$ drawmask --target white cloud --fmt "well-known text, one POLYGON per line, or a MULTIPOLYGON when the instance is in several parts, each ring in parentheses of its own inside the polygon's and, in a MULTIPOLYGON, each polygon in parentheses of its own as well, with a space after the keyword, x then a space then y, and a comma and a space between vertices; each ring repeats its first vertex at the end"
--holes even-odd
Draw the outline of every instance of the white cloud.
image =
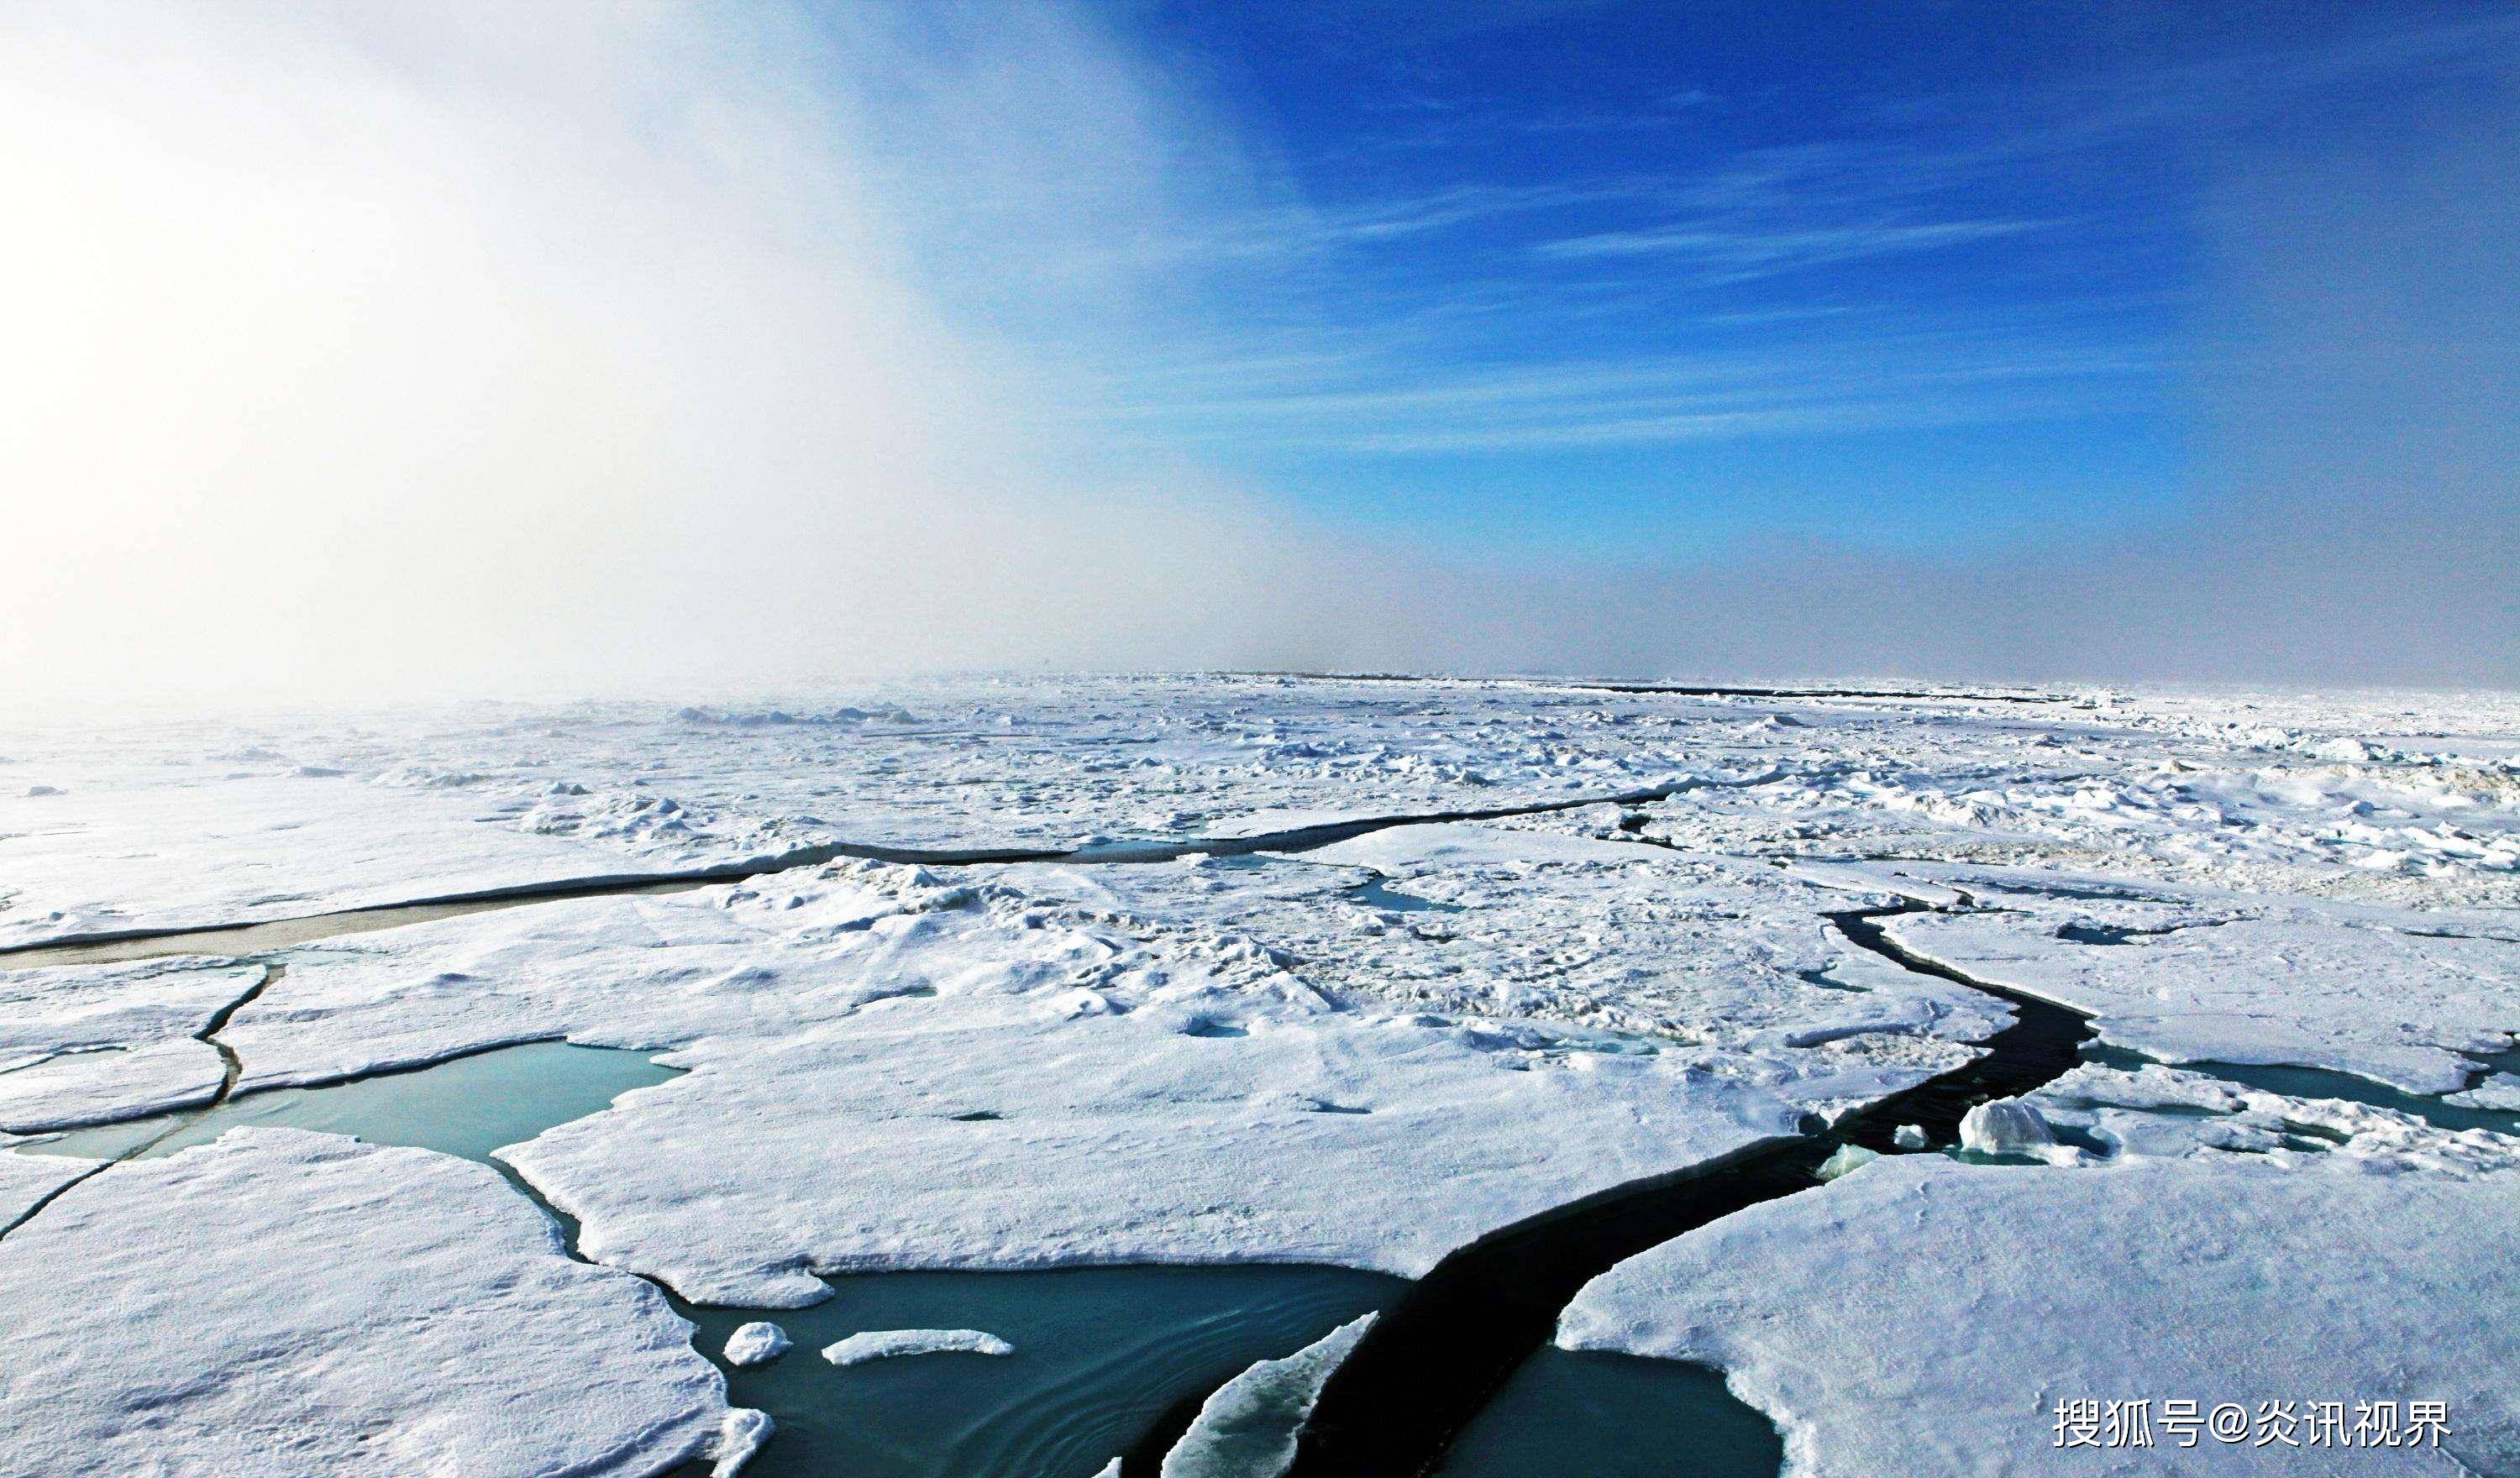
POLYGON ((1985 343, 1863 343, 1736 358, 1445 366, 1416 358, 1405 325, 1344 321, 1302 294, 1335 266, 1319 246, 1526 203, 1465 189, 1457 200, 1317 212, 1232 125, 1071 7, 226 7, 170 4, 0 9, 0 270, 12 307, 0 367, 0 694, 449 693, 734 688, 939 664, 1400 666, 1690 674, 2515 679, 2513 390, 2507 129, 2440 123, 2441 147, 2369 167, 2227 149, 2215 296, 2262 310, 2220 336, 2199 381, 2219 499, 2200 519, 2142 540, 1944 561, 1805 546, 1608 560, 1519 548, 1468 565, 1400 543, 1311 527, 1179 450, 1271 436, 1401 453, 1665 441, 2087 408, 2154 370, 2106 351, 2050 361, 1985 343))
POLYGON ((1246 503, 1176 467, 1112 467, 1060 440, 1074 392, 1048 364, 955 324, 942 279, 972 300, 1069 291, 1126 330, 1125 282, 1092 268, 1108 234, 1170 209, 1155 160, 1168 128, 1124 61, 1052 11, 989 7, 947 18, 850 7, 815 17, 739 8, 163 7, 15 8, 0 24, 0 188, 15 204, 0 255, 15 305, 0 390, 13 409, 0 452, 14 566, 0 593, 12 688, 456 690, 760 680, 968 660, 1150 661, 1186 627, 1214 637, 1237 599, 1254 596, 1275 536, 1246 503), (986 237, 934 230, 968 202, 995 219, 986 237), (963 261, 933 261, 937 239, 970 244, 963 261))

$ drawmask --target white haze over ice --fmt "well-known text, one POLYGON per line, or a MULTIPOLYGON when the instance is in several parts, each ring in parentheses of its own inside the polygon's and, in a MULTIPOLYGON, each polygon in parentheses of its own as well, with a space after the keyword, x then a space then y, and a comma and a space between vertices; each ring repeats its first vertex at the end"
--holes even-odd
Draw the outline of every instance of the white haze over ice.
POLYGON ((2205 512, 2117 546, 1933 560, 1838 548, 1750 549, 1712 566, 1652 550, 1494 568, 1337 533, 1191 457, 1098 444, 1092 374, 1201 326, 1161 240, 1232 238, 1238 222, 1301 202, 1224 116, 1080 9, 179 7, 18 7, 0 17, 0 272, 13 301, 0 423, 0 686, 19 694, 476 693, 746 687, 940 665, 1401 666, 1692 673, 2247 677, 2293 681, 2508 682, 2515 674, 2514 329, 2508 70, 2480 81, 2469 117, 2419 119, 2388 158, 2289 158, 2237 139, 2203 214, 2222 323, 2197 373, 2205 512))

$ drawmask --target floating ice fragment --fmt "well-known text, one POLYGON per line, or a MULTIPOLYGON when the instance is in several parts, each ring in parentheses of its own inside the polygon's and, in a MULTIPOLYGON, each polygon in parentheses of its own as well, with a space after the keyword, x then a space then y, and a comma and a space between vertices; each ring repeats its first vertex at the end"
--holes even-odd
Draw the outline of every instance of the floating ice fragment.
POLYGON ((1817 1175, 1824 1183, 1833 1181, 1880 1157, 1876 1152, 1849 1142, 1842 1145, 1820 1166, 1817 1175))
POLYGON ((1258 1362, 1212 1393, 1160 1466, 1160 1478, 1278 1478, 1293 1458, 1297 1435, 1328 1380, 1375 1319, 1370 1312, 1287 1358, 1258 1362))
POLYGON ((1897 1127, 1893 1136, 1894 1146, 1904 1149, 1922 1149, 1928 1147, 1929 1141, 1922 1127, 1914 1124, 1905 1124, 1897 1127))
POLYGON ((1982 1153, 2038 1156, 2056 1145, 2055 1136, 2037 1108, 2016 1098, 1981 1103, 1967 1110, 1958 1129, 1962 1148, 1982 1153))
POLYGON ((843 1367, 891 1357, 949 1352, 1006 1356, 1015 1353, 1012 1344, 993 1334, 973 1329, 908 1329, 859 1332, 823 1349, 822 1356, 832 1365, 843 1367))
POLYGON ((2494 1074, 2481 1080, 2472 1088, 2447 1097, 2444 1101, 2456 1106, 2504 1110, 2520 1110, 2520 1076, 2509 1074, 2494 1074))
POLYGON ((724 1353, 728 1363, 741 1366, 748 1366, 766 1364, 778 1358, 790 1348, 791 1340, 778 1323, 766 1321, 751 1321, 739 1326, 728 1338, 724 1353))
MULTIPOLYGON (((774 1431, 775 1424, 767 1412, 750 1409, 735 1408, 728 1411, 722 1419, 710 1478, 735 1478, 774 1431)), ((777 1329, 775 1325, 753 1324, 744 1327, 777 1329)), ((780 1347, 787 1345, 783 1334, 780 1347)))

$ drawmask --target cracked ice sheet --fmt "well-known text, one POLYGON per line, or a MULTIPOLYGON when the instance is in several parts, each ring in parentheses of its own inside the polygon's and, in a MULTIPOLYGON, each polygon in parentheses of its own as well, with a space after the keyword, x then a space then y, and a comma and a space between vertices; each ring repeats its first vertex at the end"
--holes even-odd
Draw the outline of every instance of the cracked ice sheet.
POLYGON ((30 796, 0 787, 0 946, 21 946, 86 935, 265 920, 357 907, 638 870, 618 851, 494 825, 482 798, 463 790, 371 784, 347 775, 297 776, 270 760, 243 773, 214 760, 169 760, 161 766, 95 771, 67 762, 44 765, 42 773, 64 778, 55 794, 30 796))
POLYGON ((260 980, 262 967, 185 956, 133 965, 0 970, 0 1129, 23 1133, 77 1125, 206 1102, 224 1077, 216 1049, 192 1037, 221 1008, 260 980))
POLYGON ((415 707, 366 715, 68 725, 0 734, 0 944, 84 932, 260 918, 536 881, 732 863, 843 841, 919 848, 1062 848, 1101 838, 1239 835, 1304 822, 1477 809, 1624 793, 1689 779, 1720 783, 1652 808, 1658 835, 1707 850, 1919 848, 1944 856, 2084 863, 2132 855, 2171 871, 2437 901, 2447 891, 2520 901, 2520 759, 2493 736, 2520 729, 2520 704, 2497 696, 2385 700, 2112 696, 2072 705, 1981 705, 1961 699, 1781 700, 1628 694, 1544 684, 1339 682, 1197 676, 929 681, 783 703, 710 709, 650 703, 415 707))
POLYGON ((915 848, 1063 848, 1102 838, 1267 829, 1297 817, 1440 810, 1637 789, 1682 774, 1665 759, 1698 717, 1628 699, 1471 689, 1431 704, 1383 685, 1310 685, 1219 678, 928 682, 781 706, 699 708, 652 703, 412 707, 358 715, 73 724, 0 732, 0 946, 96 933, 245 921, 537 882, 745 862, 842 841, 915 848))
POLYGON ((1480 825, 1401 827, 1272 864, 1253 860, 1120 869, 1016 868, 1007 877, 1084 916, 1127 919, 1145 934, 1199 958, 1250 955, 1279 964, 1338 1001, 1474 1016, 1547 1019, 1645 1041, 1664 1051, 1699 1050, 1708 1071, 1767 1089, 1831 1116, 1968 1060, 1967 1048, 2008 1022, 2008 1008, 1985 995, 1899 969, 1846 943, 1821 917, 1848 900, 1761 863, 1480 825), (1440 904, 1447 912, 1392 912, 1355 890, 1377 876, 1399 895, 1440 904))
MULTIPOLYGON (((2464 1053, 2503 1050, 2520 1022, 2520 942, 2514 942, 2514 916, 2498 911, 2413 911, 2184 889, 2156 901, 2044 898, 2027 891, 2004 893, 2001 912, 1908 916, 1885 922, 1899 944, 1972 975, 2092 1012, 2101 1038, 2166 1061, 2301 1065, 2347 1072, 2419 1093, 2455 1093, 2478 1068, 2464 1053), (2097 931, 2113 943, 2078 942, 2067 930, 2097 931)), ((1997 873, 1997 881, 2025 882, 2024 873, 1997 873)))
POLYGON ((1888 767, 2002 729, 1951 702, 1811 710, 1814 722, 1787 730, 1731 700, 1619 694, 1523 684, 1315 682, 1211 676, 929 681, 783 703, 702 708, 654 703, 443 706, 359 714, 68 724, 0 733, 0 944, 87 932, 259 918, 567 877, 725 864, 843 841, 913 848, 1062 848, 1103 838, 1242 834, 1309 821, 1484 808, 1630 792, 1688 778, 1732 780, 1861 758, 1888 767))
POLYGON ((1790 1478, 1874 1478, 1881 1474, 2487 1473, 2520 1464, 2520 1295, 2508 1274, 2520 1252, 2520 1173, 2464 1176, 2335 1173, 2273 1164, 2269 1156, 2217 1155, 2074 1168, 1972 1166, 1932 1154, 1876 1160, 1824 1187, 1755 1206, 1628 1261, 1587 1286, 1560 1321, 1558 1344, 1715 1365, 1734 1392, 1783 1427, 1790 1478), (2087 1399, 2166 1401, 2239 1402, 2254 1415, 2264 1402, 2447 1401, 2453 1434, 2438 1450, 2311 1451, 2226 1445, 2203 1435, 2193 1451, 2159 1433, 2154 1450, 2056 1451, 2055 1403, 2087 1399))
POLYGON ((1532 1025, 1507 1033, 1437 1019, 1271 1006, 1240 992, 1171 990, 1120 1014, 1092 992, 895 1000, 785 1042, 701 1042, 673 1058, 688 1075, 627 1097, 615 1107, 501 1152, 557 1206, 581 1220, 585 1254, 652 1275, 696 1300, 766 1307, 799 1307, 829 1293, 812 1270, 1014 1269, 1095 1264, 1272 1262, 1333 1264, 1414 1276, 1483 1232, 1628 1180, 1665 1173, 1790 1131, 1792 1110, 1773 1096, 1731 1086, 1667 1055, 1603 1053, 1532 1025))
POLYGON ((2341 1099, 2299 1097, 2259 1091, 2205 1074, 2152 1064, 2131 1071, 2087 1062, 2045 1085, 2027 1099, 2052 1124, 2085 1131, 2116 1157, 2178 1158, 2228 1153, 2263 1155, 2272 1164, 2382 1175, 2420 1173, 2462 1176, 2520 1168, 2520 1138, 2484 1129, 2447 1130, 2392 1108, 2341 1099))
MULTIPOLYGON (((8 1228, 59 1187, 94 1170, 96 1162, 71 1158, 0 1152, 0 1226, 8 1228)), ((0 1134, 0 1151, 10 1148, 11 1140, 4 1134, 0 1134)))
POLYGON ((567 1259, 552 1223, 485 1167, 422 1150, 371 1147, 342 1137, 284 1130, 242 1130, 168 1158, 121 1166, 76 1187, 0 1243, 0 1314, 10 1330, 10 1357, 0 1368, 0 1471, 68 1474, 396 1475, 422 1471, 498 1478, 524 1472, 646 1475, 706 1454, 728 1412, 722 1376, 689 1345, 689 1327, 649 1284, 567 1259))
MULTIPOLYGON (((1982 1034, 2002 1015, 1883 966, 1874 993, 1816 986, 1796 972, 1822 966, 1860 982, 1873 966, 1832 945, 1807 908, 1816 892, 1768 868, 1700 877, 1659 849, 1623 848, 1576 866, 1454 867, 1412 873, 1411 886, 1476 893, 1459 943, 1397 930, 1347 898, 1363 868, 1279 863, 1097 869, 1034 866, 955 873, 859 863, 668 897, 581 900, 428 923, 294 950, 288 972, 222 1034, 246 1061, 246 1087, 320 1080, 536 1036, 665 1050, 690 1073, 506 1153, 538 1187, 584 1223, 583 1249, 713 1301, 782 1306, 823 1295, 808 1270, 1296 1260, 1414 1273, 1492 1228, 1626 1181, 1674 1171, 1788 1130, 1805 1107, 1836 1108, 1907 1085, 1966 1055, 1944 1032, 1982 1034), (1668 985, 1653 1009, 1691 1012, 1706 1039, 1686 1041, 1507 1012, 1482 994, 1441 1010, 1373 993, 1385 969, 1433 973, 1451 953, 1469 978, 1552 973, 1605 1001, 1668 985), (1541 931, 1551 912, 1637 916, 1590 956, 1517 957, 1501 942, 1541 931), (1691 950, 1741 930, 1750 942, 1711 966, 1691 950), (1797 1047, 1818 1011, 1837 1011, 1838 1028, 1797 1047), (1756 901, 1774 937, 1732 916, 1756 901), (1650 967, 1616 961, 1634 943, 1650 967)), ((1563 848, 1546 837, 1498 844, 1563 848)))
POLYGON ((2520 728, 2520 701, 2505 694, 2426 698, 2124 695, 2093 706, 1966 716, 1915 706, 1893 717, 1798 711, 1806 727, 1769 740, 1778 759, 1828 758, 1830 765, 1795 760, 1775 780, 1732 788, 1695 790, 1646 808, 1649 835, 1695 848, 1913 856, 2070 867, 2138 867, 2167 877, 2398 903, 2520 903, 2520 761, 2508 737, 2520 728))

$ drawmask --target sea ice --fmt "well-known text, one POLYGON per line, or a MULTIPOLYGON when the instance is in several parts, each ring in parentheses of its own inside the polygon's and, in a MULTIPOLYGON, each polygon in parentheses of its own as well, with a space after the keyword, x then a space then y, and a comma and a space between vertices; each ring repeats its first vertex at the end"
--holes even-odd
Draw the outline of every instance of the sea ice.
POLYGON ((552 1223, 484 1166, 418 1149, 372 1147, 342 1137, 286 1130, 236 1130, 210 1145, 116 1167, 75 1187, 0 1241, 0 1317, 11 1330, 9 1359, 0 1365, 0 1472, 246 1475, 568 1472, 648 1475, 712 1453, 729 1412, 722 1376, 690 1346, 689 1328, 654 1288, 626 1275, 570 1261, 552 1223))
POLYGON ((729 1410, 722 1420, 714 1454, 711 1478, 736 1478, 775 1431, 775 1423, 766 1411, 735 1407, 729 1410))
POLYGON ((790 1347, 791 1340, 778 1323, 766 1321, 751 1321, 740 1325, 730 1334, 723 1351, 727 1363, 741 1366, 764 1365, 777 1359, 790 1347))
MULTIPOLYGON (((0 1152, 0 1229, 12 1228, 47 1196, 95 1170, 97 1162, 62 1157, 0 1152)), ((0 1135, 0 1149, 6 1149, 8 1139, 0 1135)))
POLYGON ((1793 1478, 1877 1478, 1884 1474, 2389 1472, 2457 1475, 2520 1469, 2520 1295, 2507 1273, 2520 1253, 2519 1176, 2374 1176, 2288 1168, 2248 1155, 2072 1168, 1975 1166, 1939 1156, 1893 1157, 1825 1187, 1755 1206, 1628 1261, 1586 1287, 1560 1321, 1558 1344, 1716 1365, 1734 1392, 1782 1425, 1793 1478), (2408 1403, 2446 1402, 2452 1430, 2439 1447, 2303 1451, 2317 1401, 2408 1403), (2145 1400, 2155 1448, 2080 1451, 2057 1446, 2084 1434, 2061 1403, 2145 1400), (2160 1424, 2166 1401, 2240 1407, 2244 1439, 2183 1448, 2160 1424))
POLYGON ((855 1333, 823 1349, 822 1357, 832 1365, 844 1367, 885 1359, 938 1353, 965 1353, 1001 1357, 1014 1354, 1014 1346, 993 1333, 970 1329, 902 1329, 855 1333))
POLYGON ((193 1035, 263 977, 263 966, 182 957, 166 960, 111 966, 0 969, 0 1130, 22 1133, 63 1128, 199 1104, 214 1096, 225 1071, 216 1050, 193 1035))
POLYGON ((2004 1099, 1973 1105, 1964 1114, 1958 1130, 1961 1148, 1985 1154, 2048 1157, 2061 1147, 2037 1107, 2025 1101, 2004 1099))
POLYGON ((2195 917, 2192 907, 2153 932, 2087 933, 2074 922, 2092 910, 2013 899, 2002 913, 1912 914, 1887 922, 1892 938, 1917 953, 1987 980, 2092 1012, 2103 1039, 2174 1062, 2287 1063, 2348 1072, 2422 1094, 2457 1092, 2476 1068, 2463 1053, 2502 1048, 2520 1014, 2520 952, 2504 939, 2452 934, 2458 920, 2403 913, 2349 912, 2303 902, 2258 900, 2241 908, 2277 917, 2195 917))
POLYGON ((1278 1478, 1293 1459, 1298 1433, 1330 1376, 1376 1318, 1367 1313, 1289 1357, 1258 1362, 1213 1392, 1161 1463, 1159 1478, 1278 1478))

